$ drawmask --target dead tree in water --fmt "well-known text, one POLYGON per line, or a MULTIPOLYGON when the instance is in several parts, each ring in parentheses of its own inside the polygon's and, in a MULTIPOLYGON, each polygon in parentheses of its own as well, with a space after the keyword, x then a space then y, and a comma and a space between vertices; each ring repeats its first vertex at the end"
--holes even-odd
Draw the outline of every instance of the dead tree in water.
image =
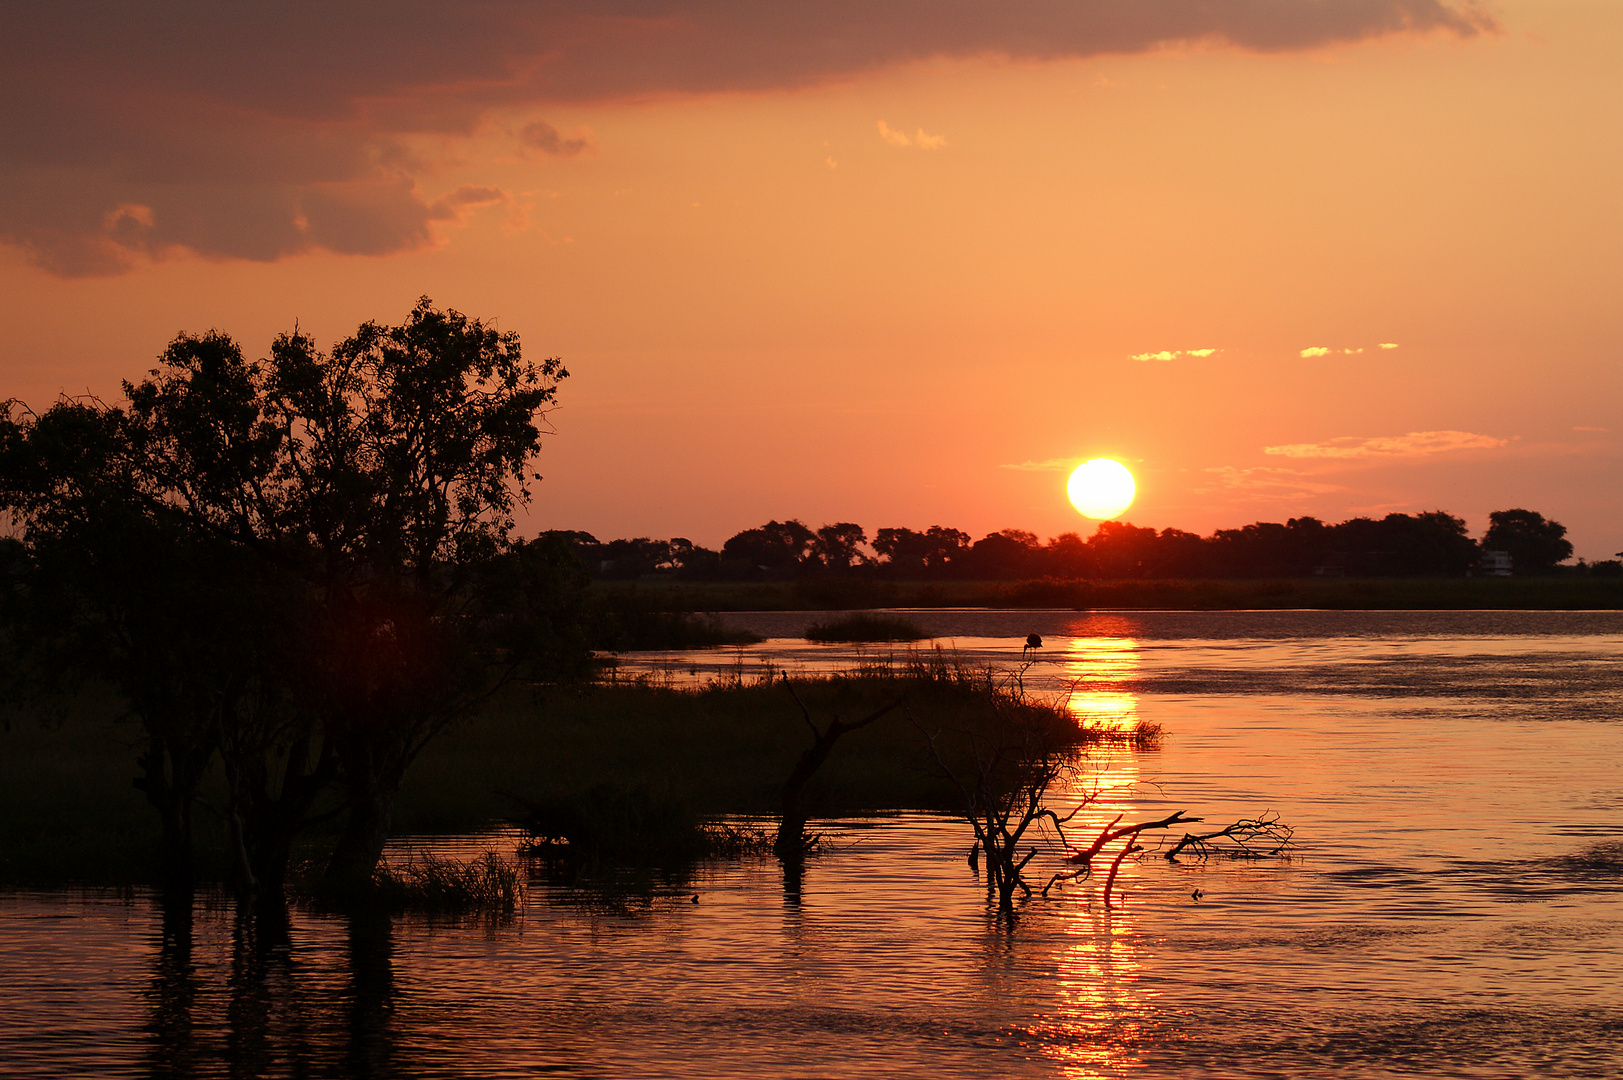
POLYGON ((1001 914, 1012 916, 1015 891, 1028 895, 1033 891, 1023 878, 1023 871, 1038 851, 1033 845, 1021 853, 1020 846, 1034 827, 1047 820, 1058 831, 1082 809, 1081 805, 1062 817, 1044 804, 1048 789, 1055 781, 1074 772, 1077 750, 1040 716, 1027 715, 1018 696, 1005 700, 998 688, 990 688, 995 725, 991 734, 962 733, 969 743, 973 775, 965 778, 948 765, 938 745, 944 730, 923 733, 938 770, 961 792, 965 815, 976 835, 969 862, 975 868, 982 854, 986 858, 988 891, 996 896, 1001 914))
POLYGON ((805 722, 813 734, 813 742, 801 755, 784 786, 780 824, 774 846, 774 855, 788 866, 798 866, 819 838, 807 834, 803 795, 806 785, 828 757, 836 742, 845 734, 866 727, 898 708, 903 703, 900 698, 856 721, 847 723, 836 716, 825 728, 819 729, 806 706, 794 689, 786 673, 782 678, 783 685, 800 709, 805 722))

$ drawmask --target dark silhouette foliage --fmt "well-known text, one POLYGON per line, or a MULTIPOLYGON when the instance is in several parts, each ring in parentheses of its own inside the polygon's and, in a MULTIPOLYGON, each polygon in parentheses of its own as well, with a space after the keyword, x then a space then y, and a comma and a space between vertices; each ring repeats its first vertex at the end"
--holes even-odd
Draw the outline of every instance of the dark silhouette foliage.
POLYGON ((12 402, 0 420, 0 507, 15 517, 24 551, 24 587, 8 592, 8 615, 42 670, 96 674, 121 690, 147 733, 141 780, 177 850, 186 847, 197 778, 215 752, 224 764, 239 883, 246 891, 279 890, 291 841, 330 784, 338 787, 345 822, 328 871, 335 882, 368 882, 388 831, 393 799, 408 766, 431 738, 505 680, 565 676, 583 671, 588 658, 574 605, 582 580, 567 542, 513 540, 513 511, 528 500, 542 416, 567 373, 557 359, 524 362, 516 336, 422 299, 400 327, 368 322, 326 354, 298 330, 277 338, 267 359, 252 361, 224 334, 180 335, 142 382, 124 385, 127 405, 63 400, 38 417, 12 402))
MULTIPOLYGON (((1158 530, 1118 521, 1101 521, 1090 538, 1069 531, 1045 542, 1026 530, 1004 529, 973 542, 963 531, 935 525, 921 531, 903 527, 881 527, 872 535, 872 556, 863 551, 866 531, 852 522, 823 526, 814 532, 799 521, 774 522, 733 535, 718 553, 694 547, 689 540, 600 542, 581 533, 575 547, 599 578, 673 578, 679 580, 737 580, 875 577, 896 580, 1174 579, 1463 576, 1474 569, 1481 551, 1461 518, 1438 510, 1328 523, 1309 516, 1215 531, 1206 537, 1175 528, 1158 530)), ((1547 568, 1572 554, 1562 527, 1528 511, 1500 511, 1485 546, 1515 548, 1517 568, 1547 568)))
POLYGON ((1483 541, 1483 550, 1500 550, 1511 554, 1514 573, 1536 572, 1548 570, 1573 555, 1573 545, 1565 539, 1566 528, 1560 523, 1546 519, 1539 513, 1519 508, 1491 513, 1489 527, 1483 541))

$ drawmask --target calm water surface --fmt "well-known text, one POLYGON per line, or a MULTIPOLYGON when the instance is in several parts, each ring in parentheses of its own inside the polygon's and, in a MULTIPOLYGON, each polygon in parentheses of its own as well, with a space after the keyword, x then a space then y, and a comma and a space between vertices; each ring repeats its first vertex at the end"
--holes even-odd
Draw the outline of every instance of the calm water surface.
MULTIPOLYGON (((984 891, 964 863, 968 826, 924 814, 833 824, 837 851, 811 863, 797 899, 770 861, 701 866, 693 877, 607 898, 534 884, 520 916, 503 922, 446 923, 414 918, 353 923, 295 912, 284 928, 239 921, 228 905, 200 903, 190 924, 165 925, 150 898, 0 895, 0 1074, 22 1076, 917 1076, 956 1073, 1020 1076, 1619 1076, 1623 1062, 1623 613, 1123 613, 909 612, 966 660, 1015 665, 1026 633, 1046 639, 1026 686, 1063 697, 1088 722, 1160 722, 1168 734, 1159 752, 1098 754, 1075 790, 1100 790, 1090 821, 1184 809, 1218 823, 1271 810, 1296 827, 1300 850, 1288 862, 1124 863, 1125 902, 1106 911, 1095 884, 1081 883, 1026 907, 1013 931, 988 915, 984 891)), ((770 637, 745 651, 629 657, 627 668, 682 682, 777 666, 820 671, 876 652, 812 647, 795 640, 814 612, 728 616, 770 637)), ((512 843, 498 835, 432 840, 439 848, 470 850, 512 843)))

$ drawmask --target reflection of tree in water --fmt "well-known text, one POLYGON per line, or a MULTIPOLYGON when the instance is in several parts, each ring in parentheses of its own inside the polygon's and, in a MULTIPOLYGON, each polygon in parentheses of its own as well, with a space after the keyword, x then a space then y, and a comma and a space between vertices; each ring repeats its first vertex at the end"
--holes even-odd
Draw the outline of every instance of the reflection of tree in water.
POLYGON ((208 960, 226 941, 205 939, 200 947, 194 909, 189 899, 164 906, 148 994, 147 1075, 157 1080, 226 1074, 247 1077, 331 1075, 365 1078, 394 1076, 394 1029, 393 928, 388 914, 372 913, 350 917, 347 936, 348 979, 340 982, 298 960, 312 951, 295 947, 292 923, 285 906, 241 905, 234 911, 229 940, 229 966, 213 971, 208 960))
POLYGON ((199 992, 193 956, 192 896, 188 892, 181 896, 168 895, 160 903, 160 926, 152 980, 148 990, 149 1014, 147 1025, 149 1074, 154 1078, 187 1077, 195 1075, 197 1054, 193 1030, 193 1016, 199 992))
POLYGON ((359 1078, 392 1076, 393 1039, 391 1023, 394 1006, 394 985, 392 964, 393 942, 392 921, 387 913, 365 912, 351 916, 348 935, 350 970, 349 996, 350 1014, 348 1050, 349 1074, 359 1078))

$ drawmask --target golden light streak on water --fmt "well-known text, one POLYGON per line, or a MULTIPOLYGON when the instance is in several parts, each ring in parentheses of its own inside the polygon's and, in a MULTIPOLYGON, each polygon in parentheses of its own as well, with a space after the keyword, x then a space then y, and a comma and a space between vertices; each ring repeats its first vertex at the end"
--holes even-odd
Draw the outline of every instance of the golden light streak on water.
POLYGON ((1118 731, 1132 730, 1138 723, 1138 697, 1135 693, 1106 688, 1139 678, 1142 664, 1138 641, 1128 637, 1079 637, 1060 642, 1064 658, 1059 662, 1060 678, 1069 688, 1066 706, 1084 727, 1095 727, 1118 731))

